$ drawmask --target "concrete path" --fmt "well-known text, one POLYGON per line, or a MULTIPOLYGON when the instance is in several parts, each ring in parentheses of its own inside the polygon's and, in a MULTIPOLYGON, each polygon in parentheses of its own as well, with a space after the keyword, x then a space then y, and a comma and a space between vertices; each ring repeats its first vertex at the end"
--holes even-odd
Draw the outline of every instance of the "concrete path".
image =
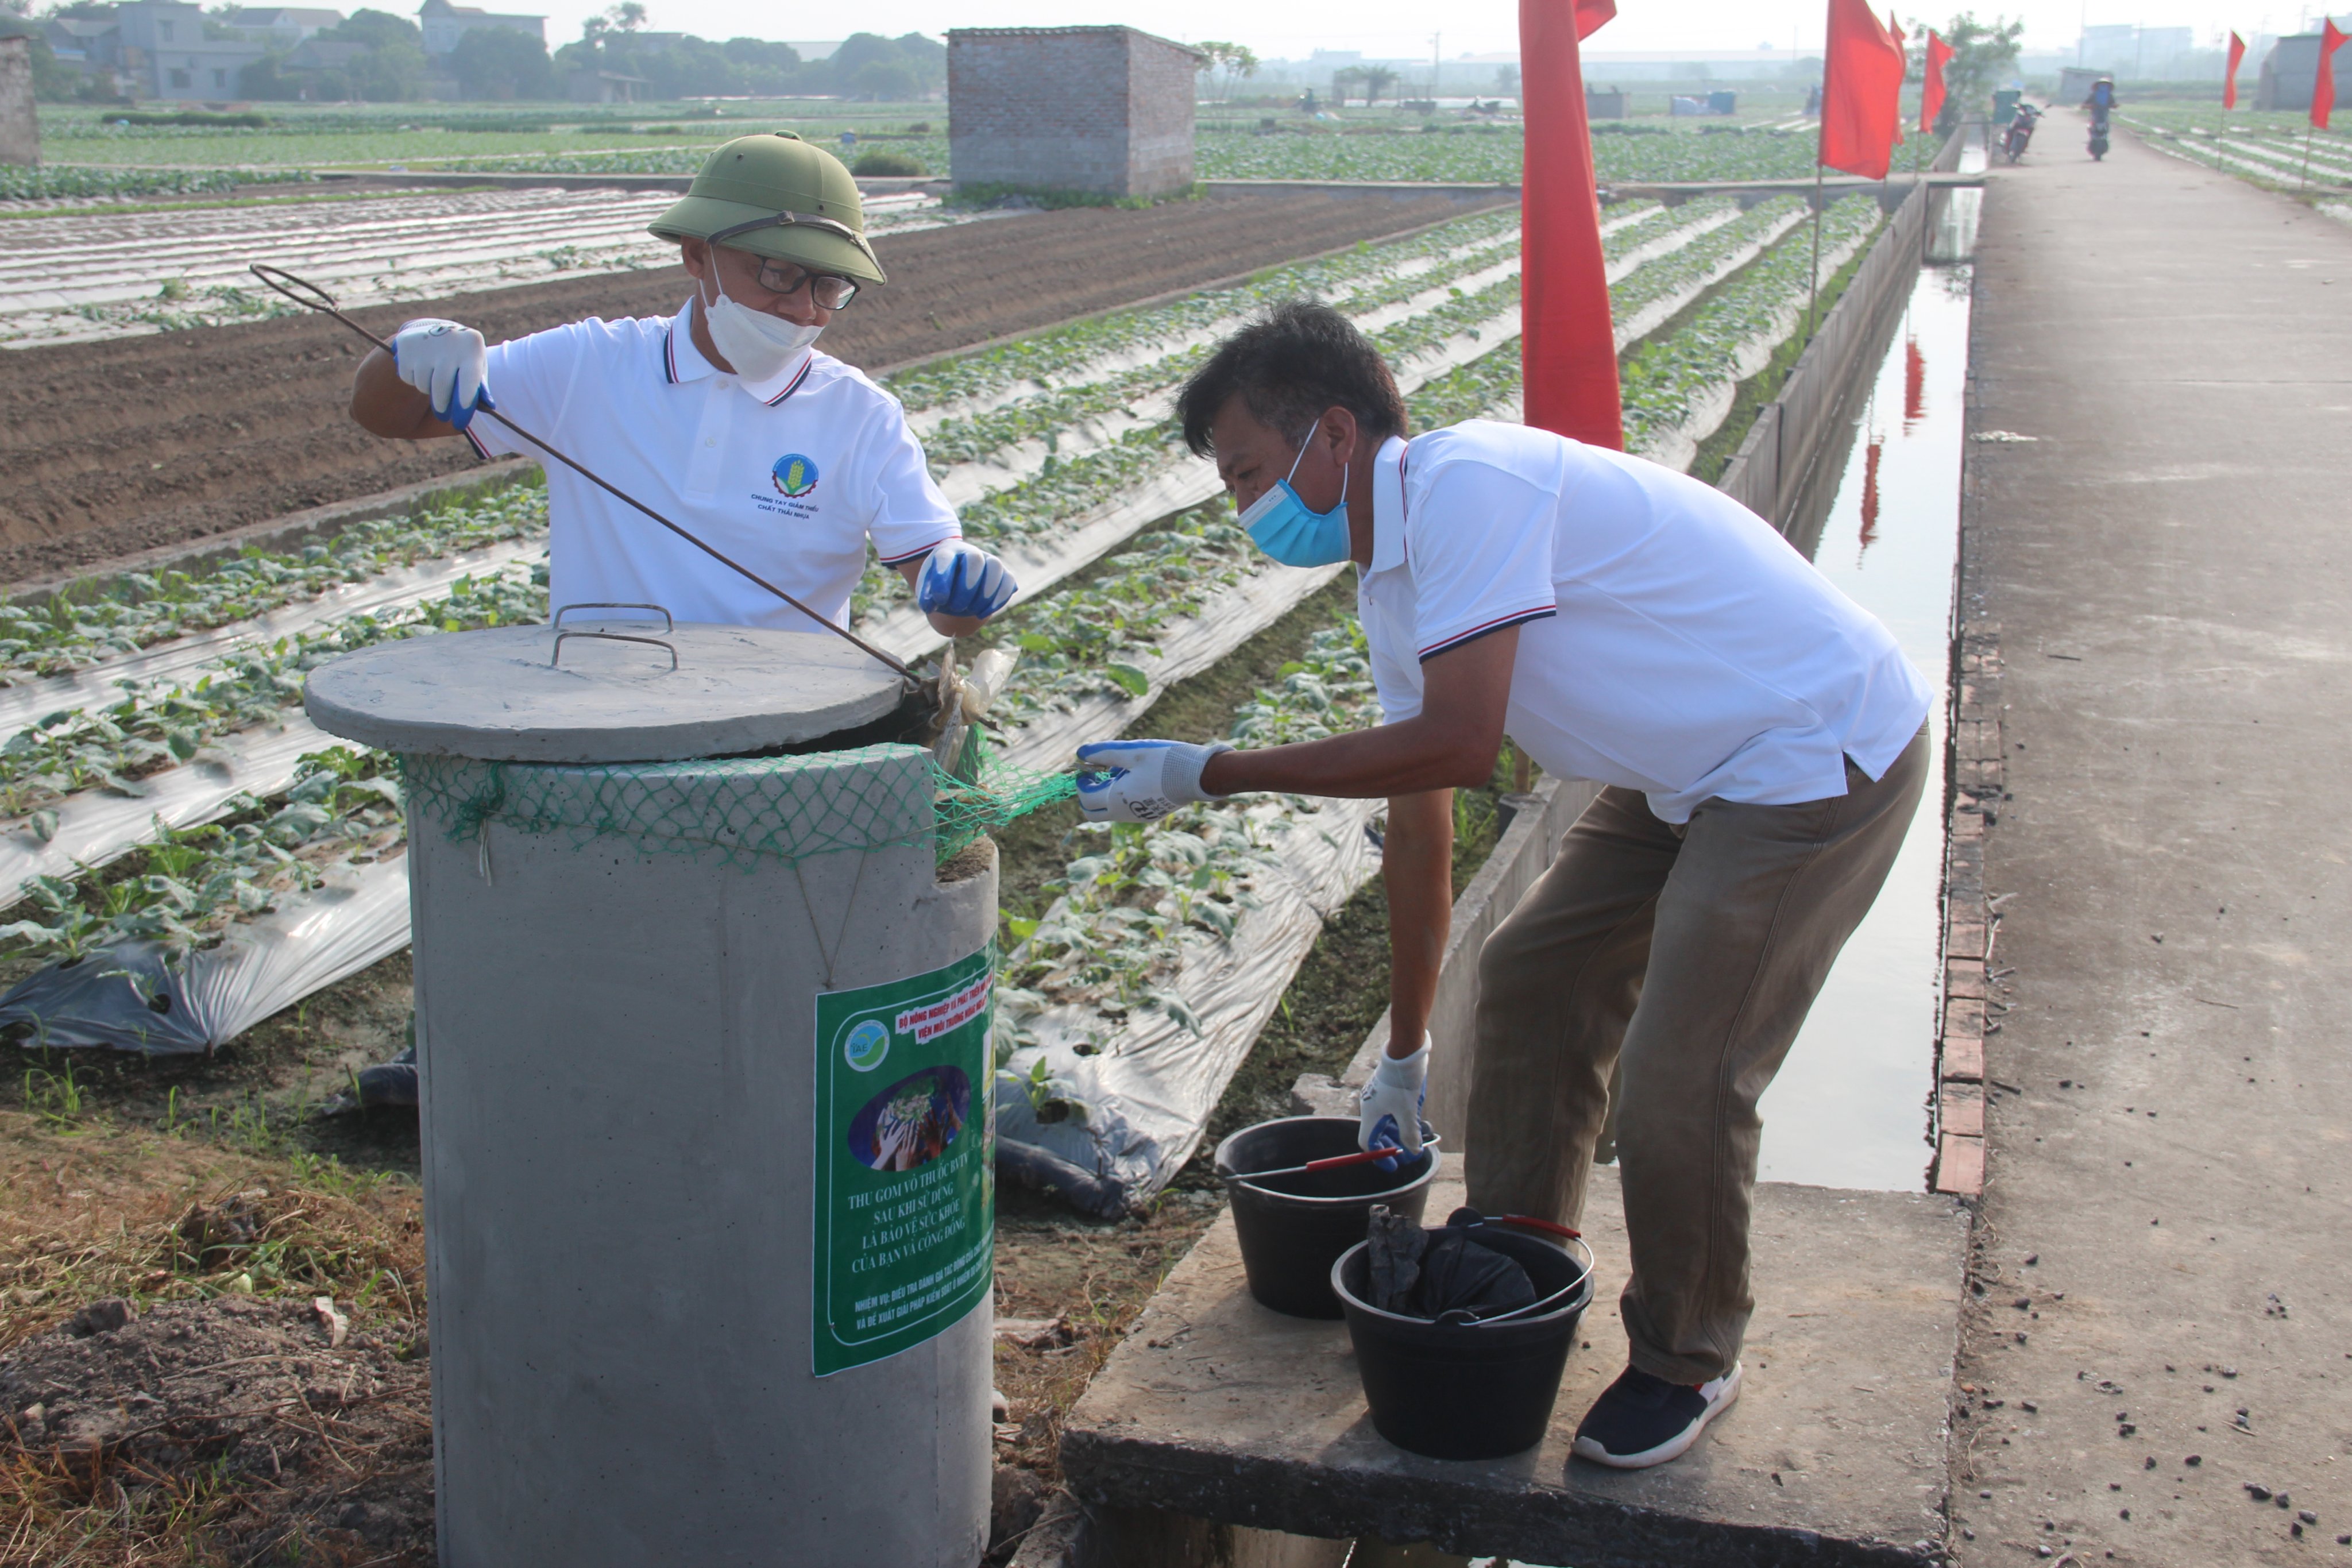
POLYGON ((2041 1561, 2194 1565, 2351 1562, 2352 1342, 2352 1071, 2346 1025, 2352 1016, 2352 829, 2342 798, 2352 761, 2352 231, 2287 201, 2119 138, 2106 164, 2087 160, 2078 122, 2062 114, 1988 191, 1979 254, 1962 608, 1977 626, 1998 626, 2009 793, 1987 837, 1985 885, 1999 903, 1994 997, 2013 1006, 1988 1042, 1990 1171, 1960 1380, 1976 1393, 1954 1446, 1952 1547, 1961 1565, 2041 1561))
MULTIPOLYGON (((1361 1533, 1464 1553, 1507 1552, 1513 1562, 1596 1568, 1887 1568, 1932 1561, 1947 1479, 1944 1401, 1968 1218, 1948 1197, 1766 1183, 1757 1188, 1753 1230, 1758 1313, 1748 1336, 1744 1393, 1699 1449, 1678 1463, 1639 1472, 1612 1471, 1570 1458, 1576 1426, 1627 1355, 1614 1293, 1630 1269, 1614 1171, 1596 1180, 1582 1220, 1602 1295, 1584 1314, 1542 1444, 1509 1458, 1478 1462, 1423 1459, 1391 1446, 1374 1431, 1346 1325, 1281 1316, 1251 1300, 1231 1210, 1169 1277, 1067 1417, 1059 1450, 1068 1481, 1083 1500, 1328 1538, 1361 1533)), ((1451 1156, 1427 1200, 1433 1223, 1464 1198, 1451 1156)), ((1334 1561, 1304 1545, 1270 1562, 1295 1568, 1334 1561)))

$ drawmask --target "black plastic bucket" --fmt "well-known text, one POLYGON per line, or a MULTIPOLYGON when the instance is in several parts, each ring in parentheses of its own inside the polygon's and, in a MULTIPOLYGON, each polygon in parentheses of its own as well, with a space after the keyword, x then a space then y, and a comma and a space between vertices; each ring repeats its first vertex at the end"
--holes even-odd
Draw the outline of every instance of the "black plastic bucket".
POLYGON ((1532 1448, 1545 1435, 1570 1347, 1593 1290, 1589 1255, 1577 1241, 1572 1254, 1546 1240, 1489 1226, 1475 1231, 1477 1243, 1511 1257, 1527 1269, 1543 1310, 1485 1324, 1446 1324, 1386 1312, 1370 1304, 1368 1249, 1361 1242, 1349 1249, 1331 1268, 1332 1286, 1342 1304, 1373 1423, 1381 1436, 1399 1448, 1436 1459, 1496 1459, 1532 1448), (1552 1306, 1544 1302, 1564 1289, 1568 1293, 1552 1306))
POLYGON ((1235 1173, 1281 1169, 1358 1152, 1359 1119, 1352 1117, 1293 1117, 1262 1123, 1231 1134, 1217 1148, 1214 1168, 1226 1181, 1251 1293, 1262 1305, 1291 1316, 1336 1320, 1343 1314, 1331 1288, 1331 1267, 1348 1248, 1364 1241, 1373 1205, 1421 1220, 1437 1162, 1432 1150, 1388 1172, 1372 1163, 1255 1182, 1235 1180, 1235 1173))

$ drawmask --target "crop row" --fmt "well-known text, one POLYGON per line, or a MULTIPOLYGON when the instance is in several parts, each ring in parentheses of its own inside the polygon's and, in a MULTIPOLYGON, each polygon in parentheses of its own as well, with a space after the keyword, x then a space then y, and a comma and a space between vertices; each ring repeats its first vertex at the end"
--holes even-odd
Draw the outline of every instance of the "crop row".
MULTIPOLYGON (((1197 344, 1101 379, 1045 392, 973 415, 943 419, 923 437, 936 476, 954 463, 982 460, 1027 439, 1052 439, 1058 432, 1107 415, 1128 410, 1172 387, 1202 357, 1206 345, 1197 344)), ((1333 302, 1353 317, 1409 300, 1443 282, 1418 270, 1405 276, 1375 279, 1333 302)), ((1514 259, 1518 243, 1512 238, 1468 254, 1454 265, 1454 275, 1475 274, 1514 259)))
MULTIPOLYGON (((1196 1030, 1196 1021, 1178 985, 1187 928, 1229 942, 1241 912, 1254 904, 1257 874, 1280 865, 1282 842, 1317 812, 1310 803, 1294 802, 1270 814, 1266 798, 1252 795, 1150 825, 1080 824, 1072 833, 1082 850, 1046 889, 1063 894, 1037 922, 1009 921, 1010 932, 1020 943, 1007 966, 1018 995, 1002 998, 1018 1031, 1024 1014, 1047 1006, 1079 1006, 1103 1015, 1109 1025, 1134 1008, 1157 1010, 1196 1030)), ((1368 656, 1360 628, 1351 616, 1315 634, 1300 659, 1286 668, 1277 686, 1261 689, 1234 715, 1233 737, 1258 746, 1314 739, 1369 721, 1374 706, 1368 656)))
POLYGON ((2150 131, 2147 138, 2157 147, 2258 184, 2277 188, 2310 184, 2338 187, 2352 186, 2352 156, 2340 142, 2316 144, 2307 151, 2299 139, 2279 136, 2215 135, 2192 132, 2175 134, 2150 131))
POLYGON ((335 746, 302 758, 295 782, 282 797, 266 802, 248 795, 233 797, 225 819, 184 829, 163 828, 106 882, 55 876, 32 878, 22 889, 32 914, 0 927, 0 941, 23 954, 69 963, 97 948, 133 940, 155 942, 182 952, 208 943, 234 921, 250 919, 318 887, 330 865, 383 858, 403 841, 398 783, 378 771, 384 760, 380 754, 335 746))
MULTIPOLYGON (((1195 150, 1196 176, 1204 180, 1228 179, 1516 184, 1523 172, 1523 138, 1517 126, 1335 132, 1306 131, 1202 136, 1195 150)), ((1593 140, 1597 172, 1603 181, 1726 181, 1804 177, 1812 172, 1815 138, 1810 130, 1703 134, 1676 128, 1646 134, 1597 135, 1593 140)), ((707 146, 586 153, 548 153, 458 159, 447 166, 471 172, 576 174, 683 174, 698 169, 707 146)), ((892 141, 889 151, 911 155, 934 175, 950 169, 948 138, 935 136, 892 141)))
MULTIPOLYGON (((1696 402, 1709 393, 1720 394, 1759 368, 1748 362, 1760 344, 1766 350, 1786 337, 1811 286, 1811 236, 1800 229, 1708 295, 1685 326, 1669 335, 1646 341, 1625 363, 1621 378, 1625 446, 1630 450, 1662 457, 1671 437, 1692 434, 1696 402)), ((1833 202, 1823 211, 1821 239, 1823 275, 1832 272, 1878 226, 1882 215, 1874 197, 1855 196, 1833 202)))
POLYGON ((0 605, 0 685, 74 671, 196 632, 223 626, 417 563, 510 540, 544 535, 547 525, 545 489, 537 484, 517 486, 484 498, 415 516, 357 523, 325 542, 286 552, 256 551, 230 558, 205 572, 126 573, 96 599, 73 600, 59 596, 36 607, 0 605))
POLYGON ((462 580, 450 592, 397 615, 358 614, 263 647, 242 648, 197 679, 132 691, 108 707, 60 711, 0 743, 0 815, 33 815, 33 832, 46 840, 40 812, 48 803, 79 791, 101 787, 131 796, 142 794, 142 776, 197 759, 215 740, 233 731, 279 721, 285 710, 300 702, 304 675, 331 658, 364 647, 426 633, 544 621, 548 607, 543 573, 520 566, 462 580))
MULTIPOLYGON (((1617 323, 1621 348, 1642 325, 1654 326, 1675 311, 1693 289, 1706 287, 1797 222, 1805 208, 1801 197, 1784 196, 1767 201, 1711 229, 1688 245, 1647 264, 1612 288, 1612 316, 1617 323)), ((1716 198, 1703 206, 1719 215, 1728 198, 1716 198)))
POLYGON ((76 198, 107 198, 173 194, 204 194, 230 191, 241 185, 308 182, 313 177, 308 171, 290 169, 265 171, 221 168, 133 168, 56 164, 25 167, 0 163, 0 201, 32 201, 76 198))
POLYGON ((1399 242, 1361 244, 1338 255, 1274 268, 1240 287, 1070 323, 986 350, 922 365, 887 377, 887 385, 912 414, 960 402, 978 402, 1025 384, 1049 388, 1063 378, 1117 357, 1157 349, 1222 323, 1262 301, 1307 294, 1324 299, 1351 291, 1360 281, 1435 263, 1458 251, 1486 246, 1517 230, 1518 213, 1507 208, 1459 219, 1399 242))

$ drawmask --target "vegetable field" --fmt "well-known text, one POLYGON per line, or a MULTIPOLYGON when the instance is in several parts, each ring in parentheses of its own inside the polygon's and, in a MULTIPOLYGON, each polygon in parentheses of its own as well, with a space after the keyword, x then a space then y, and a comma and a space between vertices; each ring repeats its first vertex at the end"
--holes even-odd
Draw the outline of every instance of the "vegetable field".
MULTIPOLYGON (((564 273, 612 272, 673 264, 677 248, 646 233, 646 224, 675 200, 671 195, 603 191, 523 190, 476 192, 438 191, 281 207, 148 212, 136 209, 20 220, 8 228, 0 257, 0 342, 12 346, 204 326, 289 314, 299 309, 255 282, 247 267, 256 260, 272 262, 317 281, 352 305, 443 297, 460 291, 539 282, 564 273)), ((868 225, 877 235, 930 226, 967 216, 912 192, 869 199, 868 225)))
POLYGON ((304 183, 312 178, 307 171, 296 169, 257 170, 215 168, 149 168, 52 163, 35 167, 0 164, 0 201, 56 202, 79 198, 98 200, 176 195, 207 195, 229 192, 241 185, 304 183))
POLYGON ((2340 194, 2352 189, 2352 137, 2337 132, 2305 133, 2309 127, 2294 123, 2301 116, 2276 114, 2244 116, 2214 109, 2198 111, 2174 110, 2165 113, 2118 113, 2117 118, 2155 148, 2269 188, 2340 194))
MULTIPOLYGON (((757 104, 736 105, 715 125, 704 108, 667 122, 653 110, 632 120, 544 105, 554 124, 518 112, 467 127, 404 121, 391 114, 286 114, 263 126, 119 125, 82 110, 44 112, 48 154, 63 164, 134 168, 122 180, 208 179, 211 190, 270 170, 279 178, 302 178, 307 171, 389 169, 570 174, 688 174, 720 140, 755 129, 789 128, 831 147, 845 130, 859 134, 857 147, 910 156, 929 174, 945 176, 950 164, 946 124, 901 110, 879 119, 812 118, 799 102, 763 118, 757 104)), ((1385 114, 1330 121, 1284 115, 1263 121, 1203 118, 1196 139, 1200 178, 1517 184, 1522 174, 1521 133, 1517 123, 1400 122, 1385 114)), ((1603 181, 1737 181, 1801 178, 1811 173, 1815 134, 1809 122, 1711 121, 1706 128, 1660 119, 1600 122, 1593 142, 1603 181)), ((122 185, 121 195, 183 187, 122 185)), ((106 195, 95 187, 59 195, 106 195)), ((0 183, 0 200, 16 194, 0 183)))
MULTIPOLYGON (((15 953, 62 964, 107 948, 136 973, 198 973, 239 1028, 400 948, 407 931, 396 768, 390 759, 335 744, 300 717, 302 675, 338 653, 387 640, 545 618, 545 492, 528 485, 413 520, 365 525, 298 552, 247 555, 205 572, 124 578, 94 600, 0 611, 0 885, 16 890, 2 938, 15 953)), ((889 375, 971 536, 1006 555, 1024 592, 987 637, 1023 657, 990 721, 992 753, 1019 769, 1065 768, 1076 742, 1139 726, 1173 689, 1215 672, 1271 627, 1309 617, 1297 655, 1228 708, 1223 731, 1255 744, 1326 733, 1374 719, 1360 632, 1323 591, 1338 573, 1274 567, 1235 529, 1211 466, 1184 451, 1169 417, 1173 389, 1216 337, 1267 300, 1309 294, 1355 317, 1394 364, 1418 428, 1473 416, 1517 416, 1517 214, 1506 208, 1257 274, 1243 285, 1055 326, 889 375)), ((1267 795, 1145 826, 1077 827, 1034 868, 1046 897, 1007 921, 1000 1025, 1001 1133, 1014 1165, 1106 1213, 1148 1197, 1181 1164, 1322 925, 1378 866, 1373 805, 1267 795)), ((1801 202, 1784 197, 1744 210, 1730 201, 1615 204, 1603 216, 1632 447, 1681 467, 1729 415, 1736 387, 1801 327, 1812 259, 1801 202)), ((862 632, 908 659, 939 647, 898 577, 871 569, 853 607, 862 632)), ((1865 246, 1880 221, 1873 200, 1833 203, 1822 235, 1824 275, 1865 246)), ((523 201, 467 210, 473 224, 518 223, 556 209, 523 201)), ((16 1037, 75 1042, 21 1005, 7 1016, 16 1037)))

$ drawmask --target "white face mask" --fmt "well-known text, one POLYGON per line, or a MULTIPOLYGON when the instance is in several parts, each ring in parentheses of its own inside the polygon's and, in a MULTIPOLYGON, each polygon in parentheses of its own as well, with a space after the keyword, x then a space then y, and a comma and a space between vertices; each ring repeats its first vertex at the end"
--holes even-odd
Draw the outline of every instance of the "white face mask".
POLYGON ((764 312, 755 311, 728 298, 718 279, 714 256, 712 283, 719 296, 715 303, 705 300, 705 316, 713 343, 740 380, 756 383, 772 380, 792 366, 820 335, 822 326, 798 324, 764 312))

